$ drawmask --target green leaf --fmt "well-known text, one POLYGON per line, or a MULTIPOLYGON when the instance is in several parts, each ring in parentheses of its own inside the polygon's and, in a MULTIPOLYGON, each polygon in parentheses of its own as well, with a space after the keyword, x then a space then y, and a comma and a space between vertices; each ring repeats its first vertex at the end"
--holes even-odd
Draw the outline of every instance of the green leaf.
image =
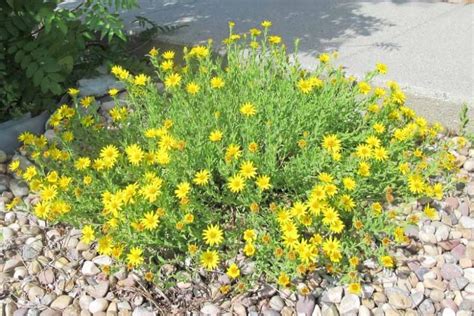
POLYGON ((32 62, 27 68, 26 72, 26 76, 29 78, 33 78, 32 77, 36 71, 37 71, 39 67, 38 63, 32 62))
POLYGON ((43 70, 40 67, 34 75, 33 78, 33 83, 35 86, 39 86, 43 78, 44 74, 43 70))
POLYGON ((16 63, 20 63, 23 59, 25 56, 25 52, 23 50, 19 50, 15 55, 14 59, 16 63))
POLYGON ((74 60, 72 56, 68 55, 58 60, 58 64, 62 66, 62 68, 66 70, 69 74, 72 70, 74 65, 74 60))

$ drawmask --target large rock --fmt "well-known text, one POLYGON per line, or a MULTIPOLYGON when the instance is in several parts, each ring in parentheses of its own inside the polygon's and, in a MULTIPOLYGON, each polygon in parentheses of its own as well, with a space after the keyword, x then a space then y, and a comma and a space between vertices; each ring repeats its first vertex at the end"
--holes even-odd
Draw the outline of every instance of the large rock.
POLYGON ((60 295, 52 302, 51 307, 51 308, 55 309, 62 310, 66 309, 71 303, 73 298, 67 295, 60 295))
POLYGON ((11 192, 13 193, 15 197, 23 197, 28 195, 29 191, 28 185, 23 181, 22 181, 15 179, 11 179, 9 184, 11 192))
POLYGON ((397 309, 405 309, 410 308, 413 304, 413 302, 411 298, 406 291, 402 290, 398 288, 387 288, 385 292, 386 292, 388 298, 389 304, 393 307, 397 309))
POLYGON ((444 264, 441 269, 441 275, 445 280, 449 281, 456 278, 460 277, 463 275, 463 271, 458 265, 450 263, 446 263, 448 264, 444 264))
POLYGON ((360 300, 358 296, 353 294, 348 294, 342 298, 339 308, 339 312, 342 314, 357 313, 359 309, 360 305, 360 300))
POLYGON ((109 89, 114 88, 121 90, 125 87, 123 83, 117 80, 111 75, 103 75, 98 77, 87 79, 82 79, 78 81, 78 87, 80 91, 80 96, 102 96, 107 94, 109 89))
POLYGON ((474 229, 474 219, 470 217, 466 216, 462 216, 459 221, 462 227, 470 229, 474 229))

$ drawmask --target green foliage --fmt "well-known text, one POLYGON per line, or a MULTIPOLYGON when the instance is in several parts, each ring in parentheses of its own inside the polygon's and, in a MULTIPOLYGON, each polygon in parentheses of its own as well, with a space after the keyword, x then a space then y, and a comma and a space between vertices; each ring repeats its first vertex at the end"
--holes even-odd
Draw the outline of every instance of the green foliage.
POLYGON ((470 121, 469 117, 468 116, 468 111, 469 111, 468 107, 466 103, 464 103, 462 107, 459 115, 460 125, 460 133, 461 135, 465 135, 466 133, 466 129, 470 121))
POLYGON ((62 93, 66 84, 72 81, 71 73, 82 63, 91 47, 118 39, 125 40, 125 35, 122 30, 122 23, 115 10, 131 8, 136 5, 136 0, 115 0, 85 1, 72 9, 58 7, 60 0, 8 0, 0 2, 0 19, 2 26, 0 30, 0 81, 4 84, 0 91, 0 121, 19 113, 33 109, 41 109, 53 104, 54 98, 62 93), (113 12, 109 11, 111 7, 113 12))
POLYGON ((143 74, 133 74, 117 65, 111 72, 127 86, 128 100, 119 99, 116 91, 109 91, 116 104, 104 118, 98 114, 99 104, 91 98, 74 96, 72 104, 57 109, 49 121, 57 136, 51 143, 44 136, 22 135, 21 140, 37 165, 20 172, 19 161, 11 163, 10 169, 18 172, 42 198, 33 211, 40 218, 83 226, 82 242, 97 242, 99 253, 110 255, 135 267, 144 264, 151 270, 174 259, 179 263, 190 261, 194 266, 228 273, 231 278, 238 278, 238 268, 253 260, 257 272, 240 278, 244 282, 255 281, 263 272, 282 286, 304 282, 306 275, 316 270, 345 276, 345 280, 352 283, 355 293, 363 274, 361 262, 367 259, 377 260, 382 267, 391 268, 396 264, 390 254, 389 246, 409 243, 404 230, 407 224, 437 218, 439 214, 430 202, 443 197, 443 191, 452 185, 447 174, 456 168, 455 158, 447 149, 455 144, 439 144, 438 134, 443 127, 430 124, 404 104, 405 96, 396 83, 390 82, 387 87, 371 87, 371 78, 386 72, 386 65, 380 64, 359 83, 330 62, 337 55, 321 54, 319 66, 313 71, 302 70, 288 55, 280 37, 269 34, 268 22, 264 22, 264 30, 252 29, 249 34, 229 34, 226 58, 211 58, 212 46, 197 46, 183 51, 185 66, 176 66, 175 52, 151 50, 149 54, 157 79, 165 85, 161 92, 152 78, 143 74), (419 198, 428 201, 423 211, 414 211, 401 204, 419 198))

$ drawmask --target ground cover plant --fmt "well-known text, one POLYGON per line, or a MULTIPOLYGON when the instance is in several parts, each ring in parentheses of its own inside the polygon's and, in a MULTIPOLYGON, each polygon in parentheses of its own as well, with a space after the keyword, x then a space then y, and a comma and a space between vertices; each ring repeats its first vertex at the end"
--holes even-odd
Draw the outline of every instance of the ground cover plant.
POLYGON ((98 105, 92 97, 79 98, 77 89, 68 90, 75 102, 59 107, 49 122, 57 134, 53 140, 24 133, 20 138, 36 165, 22 169, 19 161, 13 161, 9 168, 23 177, 41 198, 32 211, 39 217, 52 222, 66 222, 82 228, 82 242, 97 243, 98 251, 128 264, 129 268, 143 268, 151 281, 163 263, 173 263, 192 271, 203 270, 213 274, 226 273, 233 283, 224 290, 242 290, 263 275, 283 287, 292 287, 316 273, 328 273, 339 277, 353 293, 360 293, 362 262, 367 259, 375 260, 382 267, 392 269, 397 263, 388 250, 409 241, 404 230, 407 224, 439 216, 430 201, 442 198, 443 192, 453 184, 449 175, 456 168, 455 157, 449 153, 450 146, 462 146, 465 140, 459 137, 456 144, 442 142, 438 136, 442 126, 430 124, 404 104, 405 96, 396 83, 389 81, 386 87, 371 86, 372 77, 386 73, 387 67, 380 63, 359 82, 332 64, 336 54, 322 54, 318 56, 320 64, 314 71, 304 71, 286 49, 280 37, 270 33, 271 22, 265 20, 261 26, 242 34, 234 34, 231 22, 229 36, 225 41, 227 52, 226 58, 211 58, 212 43, 184 50, 185 66, 177 66, 172 51, 162 52, 152 49, 148 54, 156 72, 156 78, 130 72, 119 66, 112 67, 111 72, 127 85, 128 96, 126 100, 119 98, 117 89, 109 91, 117 106, 109 111, 110 121, 97 113, 98 105), (397 204, 419 198, 425 199, 424 213, 411 213, 407 221, 397 204), (241 266, 251 261, 256 264, 255 274, 243 275, 241 266), (157 79, 164 83, 164 91, 158 88, 157 79))

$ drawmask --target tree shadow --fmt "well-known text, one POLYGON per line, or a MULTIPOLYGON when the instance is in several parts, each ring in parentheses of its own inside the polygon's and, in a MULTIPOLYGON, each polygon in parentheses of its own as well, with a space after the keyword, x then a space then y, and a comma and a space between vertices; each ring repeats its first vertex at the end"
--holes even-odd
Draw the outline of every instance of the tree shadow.
MULTIPOLYGON (((361 36, 368 36, 381 29, 394 26, 385 20, 365 13, 361 10, 361 3, 347 0, 322 1, 308 0, 259 0, 237 0, 139 0, 141 8, 123 13, 124 20, 129 30, 138 28, 132 22, 135 16, 143 16, 159 24, 189 24, 187 28, 180 29, 169 34, 163 34, 158 37, 160 40, 183 44, 204 42, 211 37, 218 44, 228 35, 228 21, 236 22, 235 32, 243 32, 252 27, 257 27, 264 18, 273 22, 272 33, 281 35, 291 51, 293 47, 292 43, 296 38, 300 38, 299 52, 306 54, 314 54, 324 51, 336 50, 346 41, 351 38, 361 36)), ((382 47, 387 50, 394 50, 400 48, 394 43, 374 43, 378 47, 382 47)))

